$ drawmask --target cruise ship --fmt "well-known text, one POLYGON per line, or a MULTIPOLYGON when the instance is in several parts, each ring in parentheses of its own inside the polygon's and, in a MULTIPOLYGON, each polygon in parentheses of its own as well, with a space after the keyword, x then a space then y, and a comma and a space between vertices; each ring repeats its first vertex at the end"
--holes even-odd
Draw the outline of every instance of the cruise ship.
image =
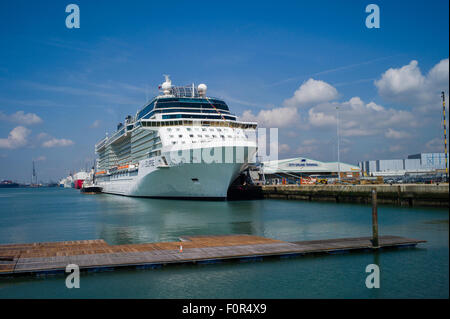
POLYGON ((123 123, 119 123, 115 133, 104 138, 95 145, 97 160, 94 184, 101 188, 104 193, 141 197, 204 199, 226 199, 228 187, 254 159, 257 150, 256 135, 257 122, 240 122, 230 111, 227 104, 221 99, 206 96, 207 87, 205 84, 174 87, 169 77, 165 75, 165 82, 159 86, 160 94, 154 98, 133 116, 128 115, 123 123))

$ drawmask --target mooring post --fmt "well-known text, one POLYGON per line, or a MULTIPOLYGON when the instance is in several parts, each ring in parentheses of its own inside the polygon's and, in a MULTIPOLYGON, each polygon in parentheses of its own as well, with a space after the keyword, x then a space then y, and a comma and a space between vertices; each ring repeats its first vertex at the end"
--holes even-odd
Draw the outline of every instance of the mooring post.
POLYGON ((373 247, 379 247, 378 230, 378 223, 377 204, 377 193, 376 188, 373 188, 372 191, 372 228, 373 234, 372 243, 373 247))

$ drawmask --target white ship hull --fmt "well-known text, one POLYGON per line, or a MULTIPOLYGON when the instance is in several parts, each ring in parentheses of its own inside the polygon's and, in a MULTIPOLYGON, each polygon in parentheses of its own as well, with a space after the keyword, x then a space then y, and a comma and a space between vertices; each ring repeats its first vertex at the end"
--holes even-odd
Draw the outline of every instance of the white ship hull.
POLYGON ((139 164, 139 170, 137 174, 130 172, 125 173, 108 181, 101 181, 95 183, 102 188, 102 192, 127 196, 163 198, 186 198, 195 199, 199 198, 210 199, 225 199, 227 195, 227 191, 229 186, 248 165, 248 158, 252 158, 256 151, 256 146, 244 146, 238 147, 234 146, 234 152, 237 148, 244 149, 247 155, 244 162, 196 163, 185 163, 173 165, 161 166, 161 162, 160 157, 153 159, 142 160, 139 164))
POLYGON ((226 103, 220 99, 207 97, 205 84, 180 87, 174 87, 167 75, 166 80, 160 87, 163 93, 154 98, 138 111, 135 116, 128 115, 123 123, 119 123, 115 132, 111 136, 107 135, 94 146, 98 159, 94 182, 106 193, 128 196, 145 197, 190 198, 226 198, 229 186, 253 160, 257 149, 256 136, 257 123, 238 121, 236 116, 231 113, 226 103))

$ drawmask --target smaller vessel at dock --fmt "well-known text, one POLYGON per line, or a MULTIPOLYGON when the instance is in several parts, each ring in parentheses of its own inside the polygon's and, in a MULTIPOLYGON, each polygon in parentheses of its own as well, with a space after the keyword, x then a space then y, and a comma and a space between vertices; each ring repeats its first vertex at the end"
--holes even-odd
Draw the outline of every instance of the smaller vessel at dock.
POLYGON ((87 183, 85 182, 80 190, 81 193, 88 194, 98 194, 102 192, 102 187, 97 186, 91 183, 87 183))
POLYGON ((88 175, 86 179, 84 181, 80 190, 81 193, 88 194, 98 194, 102 192, 102 187, 99 186, 94 183, 95 179, 94 171, 91 171, 88 175))
POLYGON ((0 188, 15 188, 19 187, 19 184, 15 182, 8 180, 4 180, 0 182, 0 188))

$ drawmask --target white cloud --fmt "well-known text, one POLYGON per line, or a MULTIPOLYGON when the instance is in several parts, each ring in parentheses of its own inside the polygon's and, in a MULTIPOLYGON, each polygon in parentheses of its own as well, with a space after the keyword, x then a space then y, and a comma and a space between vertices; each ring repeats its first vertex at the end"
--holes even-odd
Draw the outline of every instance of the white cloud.
POLYGON ((308 139, 303 141, 302 144, 305 145, 314 145, 318 143, 318 141, 317 140, 313 138, 314 139, 308 139))
POLYGON ((5 148, 12 149, 21 147, 26 145, 28 141, 27 138, 31 131, 28 129, 22 126, 18 126, 11 130, 7 138, 0 138, 0 148, 5 148))
POLYGON ((401 131, 397 131, 393 129, 389 128, 385 133, 385 137, 387 138, 394 139, 401 139, 410 137, 410 134, 406 133, 408 132, 401 131))
POLYGON ((290 151, 290 146, 286 144, 280 144, 278 148, 278 151, 281 153, 286 153, 290 151))
POLYGON ((443 138, 434 138, 430 140, 425 144, 425 146, 426 150, 430 152, 441 152, 443 153, 444 146, 444 142, 443 138))
POLYGON ((289 125, 294 124, 300 120, 300 117, 298 113, 296 108, 288 107, 281 107, 268 110, 261 110, 258 114, 254 115, 251 110, 246 110, 241 117, 241 120, 246 121, 253 121, 258 122, 259 127, 284 127, 289 125))
MULTIPOLYGON (((321 126, 325 126, 336 125, 336 121, 337 121, 335 116, 331 114, 323 112, 316 112, 315 108, 311 108, 308 112, 309 116, 309 121, 311 125, 319 127, 321 126)), ((331 109, 330 112, 331 113, 331 109)))
POLYGON ((29 125, 42 123, 42 119, 37 115, 33 113, 26 113, 23 111, 17 111, 16 113, 9 115, 7 115, 0 111, 0 119, 1 119, 21 124, 25 125, 29 125))
POLYGON ((99 127, 100 123, 100 120, 95 120, 91 125, 90 127, 92 128, 96 128, 99 127))
POLYGON ((412 60, 409 64, 399 68, 391 68, 382 74, 381 78, 374 83, 378 90, 379 95, 387 100, 396 102, 405 103, 409 106, 417 106, 424 110, 428 109, 439 102, 440 92, 444 90, 448 90, 449 80, 449 58, 442 60, 431 69, 428 74, 423 75, 416 60, 412 60))
POLYGON ((50 135, 44 132, 40 133, 37 135, 37 137, 39 140, 46 139, 51 137, 50 135))
POLYGON ((448 58, 442 60, 430 70, 427 77, 428 81, 429 81, 435 85, 440 86, 444 87, 442 88, 447 88, 449 83, 449 59, 448 58))
POLYGON ((389 151, 393 153, 398 152, 402 150, 403 150, 403 146, 399 145, 393 145, 389 147, 389 151))
POLYGON ((376 104, 377 103, 371 102, 367 104, 367 107, 372 109, 376 111, 383 111, 384 109, 385 108, 381 106, 376 104))
POLYGON ((289 145, 285 144, 280 144, 278 147, 278 151, 281 153, 286 153, 290 151, 291 149, 291 147, 289 145))
POLYGON ((47 148, 56 147, 62 147, 69 146, 74 144, 73 141, 72 141, 68 139, 61 139, 53 138, 49 140, 44 142, 42 145, 42 146, 47 148))
POLYGON ((375 81, 375 85, 377 86, 380 95, 385 96, 389 96, 398 94, 405 93, 420 89, 421 86, 423 86, 425 79, 420 70, 418 66, 418 62, 416 60, 412 60, 409 64, 402 67, 398 69, 391 68, 386 71, 382 76, 380 80, 375 81))
POLYGON ((317 145, 302 145, 298 147, 296 151, 300 156, 307 156, 310 154, 314 153, 318 149, 317 145))
POLYGON ((317 80, 311 78, 304 83, 295 91, 294 96, 284 101, 284 105, 290 107, 294 107, 305 106, 319 103, 326 102, 336 99, 338 95, 337 89, 327 83, 323 81, 317 80))
MULTIPOLYGON (((341 136, 368 136, 385 134, 386 130, 393 126, 406 128, 417 127, 418 123, 413 113, 401 110, 388 109, 373 102, 366 103, 358 97, 354 97, 345 102, 341 102, 325 103, 314 106, 308 111, 310 124, 315 127, 336 129, 337 121, 337 112, 336 108, 339 108, 339 124, 341 136)), ((389 137, 393 137, 395 132, 389 132, 389 137)), ((402 136, 407 133, 401 132, 402 136)))
POLYGON ((42 91, 48 91, 53 92, 60 93, 66 96, 68 95, 83 96, 88 96, 96 98, 100 98, 102 101, 106 101, 111 102, 115 104, 136 105, 141 104, 142 100, 130 97, 128 93, 124 94, 119 94, 121 93, 120 88, 111 88, 109 92, 96 89, 66 86, 50 85, 38 82, 32 82, 28 81, 23 83, 34 89, 42 91))
POLYGON ((302 141, 300 145, 296 150, 297 154, 301 155, 302 156, 314 156, 320 148, 324 147, 327 143, 322 140, 318 140, 314 138, 310 138, 312 139, 306 139, 302 141))
POLYGON ((290 131, 289 130, 286 134, 287 136, 293 138, 293 137, 297 137, 298 135, 298 131, 294 130, 290 131))
MULTIPOLYGON (((426 128, 429 123, 426 117, 410 109, 399 109, 382 105, 372 101, 365 102, 360 97, 355 96, 345 101, 335 101, 340 94, 334 87, 325 82, 310 79, 297 90, 292 98, 285 100, 285 107, 262 110, 255 115, 249 110, 245 111, 243 116, 245 120, 258 122, 261 126, 267 125, 286 128, 287 132, 283 135, 287 140, 279 141, 289 147, 289 152, 327 159, 333 158, 335 153, 337 114, 339 114, 339 121, 341 148, 342 155, 346 151, 350 153, 357 147, 370 147, 364 143, 371 141, 384 142, 388 145, 384 151, 396 152, 419 147, 418 141, 410 139, 407 145, 394 146, 391 141, 410 138, 416 134, 417 130, 426 128), (296 145, 300 135, 303 139, 300 145, 296 145), (341 147, 349 143, 352 147, 341 147), (315 92, 321 92, 324 94, 312 94, 315 92), (299 135, 299 130, 303 131, 299 135)), ((400 72, 400 77, 421 74, 414 62, 400 72)), ((395 88, 400 92, 408 91, 417 86, 412 80, 407 83, 396 83, 395 88)), ((444 61, 430 71, 433 78, 442 80, 442 65, 446 66, 444 61)), ((397 77, 394 71, 387 73, 384 79, 397 77)), ((352 156, 363 156, 352 153, 352 156)), ((279 147, 288 150, 288 147, 279 147)))

